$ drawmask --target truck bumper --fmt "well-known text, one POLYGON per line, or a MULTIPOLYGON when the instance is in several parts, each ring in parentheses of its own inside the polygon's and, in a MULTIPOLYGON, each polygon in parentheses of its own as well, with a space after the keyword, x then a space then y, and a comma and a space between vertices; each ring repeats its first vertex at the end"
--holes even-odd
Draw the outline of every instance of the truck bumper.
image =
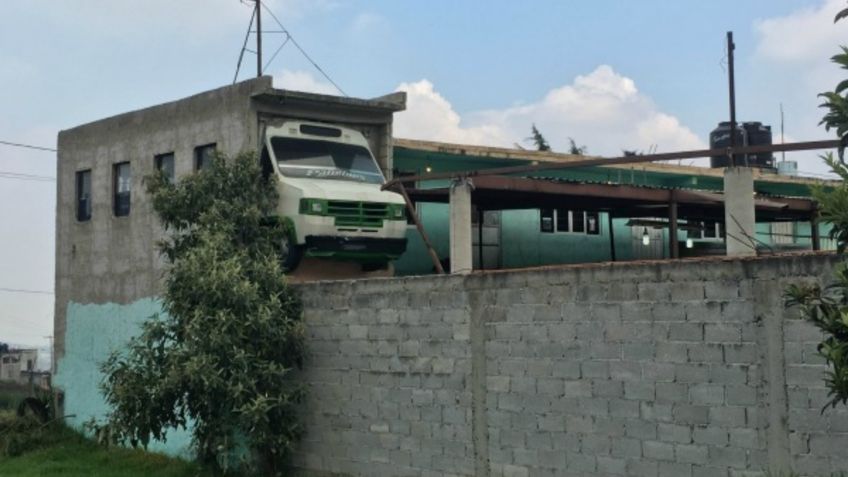
POLYGON ((379 238, 375 237, 323 236, 310 235, 305 237, 305 252, 307 256, 350 260, 364 262, 385 262, 397 259, 406 251, 407 238, 379 238))

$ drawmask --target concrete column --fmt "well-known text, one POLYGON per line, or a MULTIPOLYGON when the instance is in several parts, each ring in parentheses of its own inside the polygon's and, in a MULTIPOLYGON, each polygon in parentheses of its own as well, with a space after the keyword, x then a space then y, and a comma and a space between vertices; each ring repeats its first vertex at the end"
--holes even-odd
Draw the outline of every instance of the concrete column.
POLYGON ((455 181, 450 187, 450 218, 449 222, 450 230, 450 273, 471 273, 473 265, 473 255, 471 213, 472 213, 471 196, 473 185, 469 179, 465 178, 455 181))
POLYGON ((726 244, 726 252, 728 256, 745 256, 756 255, 755 226, 755 217, 753 173, 751 168, 743 167, 727 167, 724 173, 724 197, 726 244))

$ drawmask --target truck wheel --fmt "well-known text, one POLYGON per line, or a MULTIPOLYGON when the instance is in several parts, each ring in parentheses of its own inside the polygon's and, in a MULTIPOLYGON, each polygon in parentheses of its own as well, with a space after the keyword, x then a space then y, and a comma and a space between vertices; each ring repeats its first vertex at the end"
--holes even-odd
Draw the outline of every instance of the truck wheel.
POLYGON ((280 243, 280 261, 284 272, 292 272, 297 268, 301 260, 303 253, 303 247, 296 244, 293 244, 288 236, 283 236, 280 243))

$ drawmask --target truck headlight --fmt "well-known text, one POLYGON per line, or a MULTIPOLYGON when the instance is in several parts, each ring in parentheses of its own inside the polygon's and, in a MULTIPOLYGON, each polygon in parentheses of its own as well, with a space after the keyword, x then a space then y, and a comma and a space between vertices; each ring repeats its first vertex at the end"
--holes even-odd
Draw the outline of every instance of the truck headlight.
POLYGON ((405 210, 406 208, 404 204, 389 204, 389 218, 396 220, 401 220, 405 218, 405 210))
POLYGON ((304 198, 300 200, 300 213, 304 214, 315 215, 324 215, 327 211, 327 204, 325 200, 317 199, 310 199, 304 198))

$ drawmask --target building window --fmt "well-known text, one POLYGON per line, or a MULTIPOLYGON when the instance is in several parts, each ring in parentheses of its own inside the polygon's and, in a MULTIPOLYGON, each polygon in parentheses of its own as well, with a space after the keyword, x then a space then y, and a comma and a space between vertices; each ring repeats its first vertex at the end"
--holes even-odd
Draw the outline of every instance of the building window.
POLYGON ((156 155, 154 159, 156 169, 164 174, 172 185, 175 181, 175 167, 174 152, 156 155))
POLYGON ((210 165, 214 159, 216 151, 216 144, 214 143, 196 147, 194 151, 195 152, 194 157, 195 170, 199 171, 210 165))
POLYGON ((78 221, 86 221, 90 220, 92 211, 91 196, 91 170, 76 171, 76 215, 78 221))
POLYGON ((595 212, 577 211, 565 209, 540 209, 540 231, 544 233, 562 232, 563 233, 574 233, 594 235, 600 234, 599 217, 599 213, 595 212))
POLYGON ((130 214, 131 194, 131 171, 129 162, 115 163, 113 169, 113 188, 114 194, 113 207, 115 216, 126 216, 130 214))

